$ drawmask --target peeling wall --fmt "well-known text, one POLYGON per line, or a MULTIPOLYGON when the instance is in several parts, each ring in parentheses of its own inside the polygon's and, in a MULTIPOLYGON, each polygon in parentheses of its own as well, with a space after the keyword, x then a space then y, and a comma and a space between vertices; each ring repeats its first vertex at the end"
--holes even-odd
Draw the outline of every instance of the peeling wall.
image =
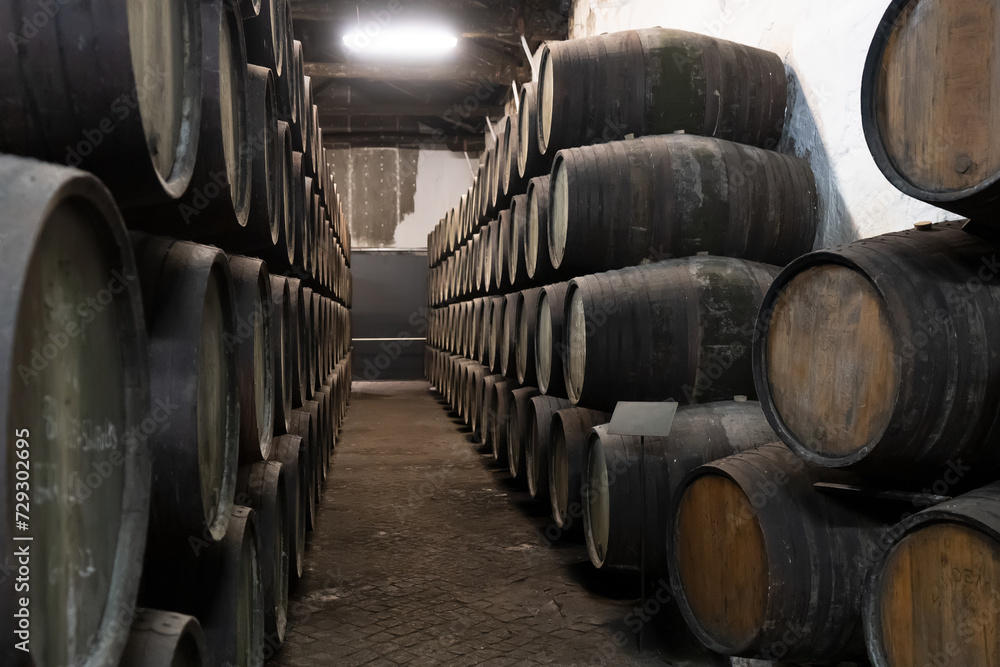
POLYGON ((328 150, 328 158, 333 169, 339 190, 343 195, 344 214, 350 225, 354 248, 425 248, 427 236, 446 211, 456 204, 472 183, 472 175, 464 154, 443 150, 408 148, 351 148, 346 145, 335 145, 328 150))
POLYGON ((921 220, 941 221, 955 216, 902 195, 882 176, 869 152, 863 134, 860 111, 861 77, 870 42, 890 0, 619 0, 575 0, 570 37, 581 37, 623 30, 654 27, 674 28, 702 33, 773 51, 784 60, 791 87, 790 110, 780 151, 808 158, 816 175, 820 199, 820 222, 816 247, 827 247, 859 238, 904 229, 921 220))

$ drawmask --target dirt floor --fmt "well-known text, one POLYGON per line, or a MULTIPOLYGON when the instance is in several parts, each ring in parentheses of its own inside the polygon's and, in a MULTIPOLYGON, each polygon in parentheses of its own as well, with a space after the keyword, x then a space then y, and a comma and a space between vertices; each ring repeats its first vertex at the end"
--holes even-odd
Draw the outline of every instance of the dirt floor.
MULTIPOLYGON (((306 576, 291 594, 287 641, 268 664, 272 667, 384 665, 730 665, 729 661, 708 656, 695 648, 673 607, 649 599, 644 612, 639 606, 637 580, 630 576, 605 576, 591 568, 583 542, 559 538, 546 509, 532 504, 527 493, 491 463, 444 401, 423 382, 357 383, 327 482, 316 531, 309 536, 306 576), (637 648, 640 627, 644 651, 637 648)), ((663 597, 666 590, 652 582, 649 589, 663 597)))

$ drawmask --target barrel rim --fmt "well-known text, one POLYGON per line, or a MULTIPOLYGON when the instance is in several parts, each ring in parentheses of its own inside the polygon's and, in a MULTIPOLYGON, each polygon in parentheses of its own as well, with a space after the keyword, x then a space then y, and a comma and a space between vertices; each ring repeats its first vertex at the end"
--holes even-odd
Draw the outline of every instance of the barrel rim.
MULTIPOLYGON (((606 563, 608 552, 606 543, 603 558, 597 550, 592 528, 591 505, 590 498, 583 498, 581 503, 583 512, 582 521, 586 546, 589 558, 593 566, 597 569, 602 569, 606 563)), ((597 431, 592 427, 588 433, 583 452, 583 472, 581 484, 585 484, 592 494, 595 487, 592 478, 591 464, 595 449, 599 447, 606 461, 606 454, 604 454, 604 445, 602 441, 602 431, 597 431)), ((607 491, 610 511, 610 487, 607 468, 606 462, 603 475, 604 487, 607 491)), ((605 519, 610 525, 611 517, 609 510, 609 515, 605 519)), ((607 434, 606 428, 603 433, 607 434)), ((610 541, 610 531, 608 537, 610 541)))
MULTIPOLYGON (((777 275, 763 297, 754 331, 751 354, 751 361, 757 398, 768 422, 780 440, 798 456, 810 464, 831 468, 849 467, 867 457, 878 448, 879 441, 886 431, 879 434, 875 440, 847 455, 833 456, 805 448, 794 433, 788 428, 774 407, 774 398, 764 372, 767 362, 767 335, 777 302, 784 287, 806 269, 826 264, 839 265, 853 270, 868 282, 884 302, 888 301, 885 293, 862 266, 852 259, 831 249, 812 252, 795 259, 777 275)), ((898 334, 899 327, 895 315, 887 308, 886 313, 892 331, 898 334)), ((891 424, 898 407, 899 390, 897 386, 893 402, 892 414, 887 422, 891 424)), ((895 362, 902 370, 901 355, 897 355, 895 362)), ((897 374, 901 377, 905 374, 901 372, 897 374)))
POLYGON ((882 140, 882 133, 879 127, 877 110, 878 98, 877 80, 887 45, 894 32, 896 21, 909 5, 921 0, 892 0, 877 27, 865 61, 861 84, 861 111, 863 132, 871 154, 880 171, 892 185, 906 195, 927 203, 941 205, 944 209, 949 204, 965 201, 983 194, 1000 183, 1000 170, 974 187, 940 192, 929 191, 917 186, 904 176, 889 156, 882 140))

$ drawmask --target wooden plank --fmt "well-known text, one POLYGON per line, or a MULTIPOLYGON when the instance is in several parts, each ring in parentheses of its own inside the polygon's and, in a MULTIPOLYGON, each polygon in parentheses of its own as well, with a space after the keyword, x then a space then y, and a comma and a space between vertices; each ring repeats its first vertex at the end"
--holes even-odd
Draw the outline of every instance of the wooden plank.
POLYGON ((512 81, 522 82, 529 81, 531 77, 530 68, 488 64, 442 65, 392 65, 361 63, 308 62, 304 64, 304 74, 314 78, 386 81, 440 80, 447 81, 481 81, 508 84, 512 81))

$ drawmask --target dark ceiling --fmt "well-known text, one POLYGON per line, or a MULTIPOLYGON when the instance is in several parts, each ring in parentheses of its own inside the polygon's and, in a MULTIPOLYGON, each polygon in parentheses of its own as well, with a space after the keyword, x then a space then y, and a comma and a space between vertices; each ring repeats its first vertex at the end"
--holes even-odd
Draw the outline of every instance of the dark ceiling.
POLYGON ((292 0, 295 37, 303 42, 304 72, 310 76, 326 144, 347 142, 359 146, 417 145, 455 150, 478 150, 482 147, 487 115, 499 116, 514 82, 530 81, 531 70, 520 39, 523 34, 533 52, 542 41, 567 38, 569 0, 357 0, 349 3, 336 0, 292 0), (458 32, 460 39, 454 54, 444 61, 428 65, 381 65, 352 59, 341 41, 342 35, 360 21, 363 27, 397 22, 440 20, 458 32))

